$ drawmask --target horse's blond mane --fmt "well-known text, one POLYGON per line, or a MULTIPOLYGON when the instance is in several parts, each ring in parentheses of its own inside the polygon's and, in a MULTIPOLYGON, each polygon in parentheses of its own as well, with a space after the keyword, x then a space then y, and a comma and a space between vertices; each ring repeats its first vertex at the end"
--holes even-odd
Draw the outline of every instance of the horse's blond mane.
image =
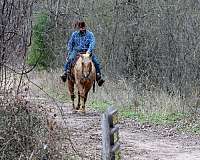
POLYGON ((87 54, 83 54, 82 57, 82 59, 84 63, 89 63, 87 62, 91 61, 91 57, 87 54))

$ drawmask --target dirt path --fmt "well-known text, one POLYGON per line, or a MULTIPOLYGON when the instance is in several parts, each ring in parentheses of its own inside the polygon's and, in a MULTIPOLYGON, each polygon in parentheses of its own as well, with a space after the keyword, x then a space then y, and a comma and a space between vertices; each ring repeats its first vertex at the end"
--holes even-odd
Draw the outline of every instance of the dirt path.
MULTIPOLYGON (((167 128, 157 128, 146 125, 142 126, 132 120, 125 120, 121 121, 120 128, 121 153, 123 160, 200 160, 200 137, 190 136, 183 134, 176 134, 173 129, 167 128)), ((49 114, 56 114, 55 120, 58 124, 62 125, 66 125, 70 131, 71 138, 75 146, 78 151, 82 156, 84 160, 90 160, 101 159, 101 114, 91 109, 87 111, 86 115, 72 114, 70 104, 58 104, 62 109, 64 115, 65 116, 61 117, 59 111, 56 106, 49 102, 45 102, 45 106, 50 110, 49 114), (65 121, 65 123, 62 122, 65 121)))
POLYGON ((137 124, 136 122, 125 120, 121 126, 120 132, 121 130, 121 135, 123 159, 127 159, 127 160, 131 159, 136 160, 200 160, 200 146, 199 137, 194 137, 182 134, 183 135, 178 135, 172 130, 165 128, 160 129, 162 130, 157 130, 156 128, 147 126, 142 126, 137 124))

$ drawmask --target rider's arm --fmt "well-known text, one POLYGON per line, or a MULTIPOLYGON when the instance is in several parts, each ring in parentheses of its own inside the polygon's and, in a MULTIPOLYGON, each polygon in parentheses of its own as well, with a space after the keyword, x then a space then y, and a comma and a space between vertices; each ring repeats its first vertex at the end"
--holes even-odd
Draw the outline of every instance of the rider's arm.
POLYGON ((68 43, 67 49, 69 53, 70 52, 72 51, 74 46, 74 42, 75 32, 73 33, 72 34, 68 43))
POLYGON ((89 42, 89 47, 87 51, 88 53, 89 51, 90 55, 95 46, 95 38, 93 33, 91 32, 90 31, 89 42))

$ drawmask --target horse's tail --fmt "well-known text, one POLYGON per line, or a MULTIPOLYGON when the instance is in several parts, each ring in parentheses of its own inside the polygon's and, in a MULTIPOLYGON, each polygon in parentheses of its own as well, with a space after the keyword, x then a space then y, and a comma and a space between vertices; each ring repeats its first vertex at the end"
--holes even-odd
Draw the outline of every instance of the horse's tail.
POLYGON ((93 81, 93 94, 95 91, 95 81, 93 81))

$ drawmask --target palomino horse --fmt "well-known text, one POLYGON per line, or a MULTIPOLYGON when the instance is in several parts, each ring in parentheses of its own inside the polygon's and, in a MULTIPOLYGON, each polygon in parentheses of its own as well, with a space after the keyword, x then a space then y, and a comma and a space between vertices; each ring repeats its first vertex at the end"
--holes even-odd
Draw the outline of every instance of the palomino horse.
POLYGON ((71 67, 71 73, 69 77, 68 75, 68 90, 71 97, 73 108, 74 111, 79 111, 77 112, 85 113, 85 104, 87 99, 88 93, 92 86, 95 85, 96 75, 96 71, 94 65, 90 56, 88 55, 90 54, 80 53, 78 56, 78 58, 74 66, 71 67), (74 87, 75 83, 78 91, 78 103, 76 107, 75 108, 74 99, 75 101, 74 87))

